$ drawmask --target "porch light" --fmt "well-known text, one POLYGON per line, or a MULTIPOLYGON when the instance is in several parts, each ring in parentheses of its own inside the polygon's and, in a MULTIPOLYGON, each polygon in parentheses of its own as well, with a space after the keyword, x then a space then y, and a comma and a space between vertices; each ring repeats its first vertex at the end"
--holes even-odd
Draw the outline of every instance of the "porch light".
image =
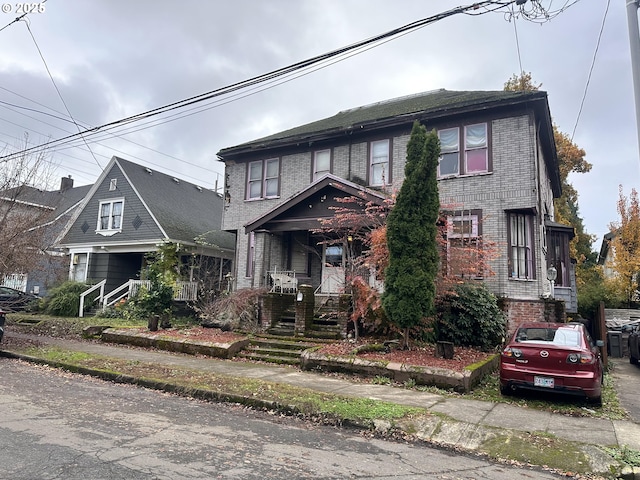
POLYGON ((557 277, 557 270, 552 264, 547 270, 547 278, 550 283, 550 294, 551 298, 555 298, 555 281, 557 277))
POLYGON ((550 282, 554 282, 556 280, 557 276, 557 272, 556 268, 552 265, 547 270, 547 278, 550 282))
POLYGON ((303 299, 303 293, 300 291, 299 290, 296 297, 296 301, 301 302, 303 299))

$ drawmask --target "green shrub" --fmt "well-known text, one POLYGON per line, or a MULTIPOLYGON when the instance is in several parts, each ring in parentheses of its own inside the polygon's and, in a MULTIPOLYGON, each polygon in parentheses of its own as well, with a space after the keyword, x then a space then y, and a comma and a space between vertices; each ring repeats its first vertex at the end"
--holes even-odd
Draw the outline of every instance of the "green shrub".
MULTIPOLYGON (((42 302, 41 309, 47 314, 55 316, 70 317, 76 317, 79 315, 80 299, 80 295, 90 287, 88 285, 80 282, 68 281, 55 288, 51 289, 47 296, 42 302)), ((89 307, 97 293, 93 297, 85 300, 85 307, 89 307)))
POLYGON ((452 342, 458 346, 467 346, 476 347, 486 351, 494 348, 502 343, 506 334, 506 318, 498 306, 497 299, 483 284, 467 283, 456 286, 453 292, 438 298, 436 331, 438 340, 452 342))

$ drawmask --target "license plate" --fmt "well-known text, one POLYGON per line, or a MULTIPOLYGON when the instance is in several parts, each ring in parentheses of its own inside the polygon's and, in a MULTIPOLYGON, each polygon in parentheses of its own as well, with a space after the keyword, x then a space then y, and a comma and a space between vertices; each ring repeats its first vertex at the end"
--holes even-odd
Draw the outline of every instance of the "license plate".
POLYGON ((554 388, 554 379, 552 378, 535 376, 534 379, 534 386, 541 387, 550 388, 554 388))

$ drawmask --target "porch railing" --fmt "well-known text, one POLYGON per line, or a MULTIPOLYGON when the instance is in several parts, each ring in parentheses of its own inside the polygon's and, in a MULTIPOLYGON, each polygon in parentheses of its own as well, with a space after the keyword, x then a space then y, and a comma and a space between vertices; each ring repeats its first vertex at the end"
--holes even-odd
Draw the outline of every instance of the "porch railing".
POLYGON ((271 292, 288 293, 297 293, 298 280, 295 276, 295 270, 279 270, 275 267, 274 270, 267 272, 271 292))
MULTIPOLYGON (((131 298, 137 294, 142 286, 146 286, 147 290, 151 288, 151 282, 147 280, 130 280, 105 295, 104 288, 107 280, 103 280, 81 294, 80 303, 79 316, 83 318, 85 299, 87 295, 99 289, 100 291, 98 296, 95 300, 103 310, 126 298, 131 298)), ((177 282, 173 299, 176 301, 193 301, 197 299, 198 286, 197 282, 177 282)))

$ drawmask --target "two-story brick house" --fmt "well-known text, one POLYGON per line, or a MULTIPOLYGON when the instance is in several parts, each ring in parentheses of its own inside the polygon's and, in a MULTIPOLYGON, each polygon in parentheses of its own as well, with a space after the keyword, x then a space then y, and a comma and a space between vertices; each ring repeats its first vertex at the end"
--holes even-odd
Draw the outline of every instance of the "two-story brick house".
POLYGON ((507 311, 512 318, 541 318, 544 307, 542 299, 553 295, 566 301, 567 311, 576 311, 574 274, 567 247, 574 229, 554 222, 553 199, 561 195, 561 186, 551 119, 546 92, 463 91, 437 90, 385 101, 340 112, 336 115, 263 138, 222 150, 217 154, 226 164, 226 202, 222 228, 237 234, 235 270, 236 288, 264 286, 270 281, 269 273, 276 269, 294 272, 298 282, 307 283, 323 292, 339 291, 341 283, 332 280, 344 270, 343 246, 321 242, 313 233, 321 218, 332 215, 328 207, 336 197, 365 192, 369 200, 380 201, 391 192, 399 190, 403 182, 407 143, 415 119, 438 132, 442 152, 438 170, 440 202, 453 227, 450 238, 453 243, 460 234, 492 243, 500 250, 490 266, 494 274, 483 279, 493 292, 504 299, 507 311), (558 273, 553 293, 547 273, 552 264, 558 273))

